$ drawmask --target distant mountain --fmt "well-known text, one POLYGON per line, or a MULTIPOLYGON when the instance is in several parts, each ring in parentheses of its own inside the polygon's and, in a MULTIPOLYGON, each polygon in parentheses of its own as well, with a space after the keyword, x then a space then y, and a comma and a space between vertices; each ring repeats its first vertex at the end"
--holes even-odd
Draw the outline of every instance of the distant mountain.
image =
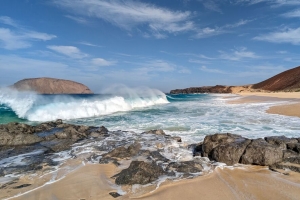
POLYGON ((18 90, 23 91, 34 91, 41 94, 92 94, 93 92, 86 86, 80 83, 75 82, 73 81, 60 79, 50 78, 31 78, 29 79, 24 79, 17 82, 13 85, 11 87, 18 90))
POLYGON ((290 90, 292 91, 296 89, 300 89, 300 66, 283 72, 272 77, 266 80, 259 83, 253 85, 252 88, 255 89, 259 89, 273 91, 284 91, 290 90))
POLYGON ((171 89, 170 94, 181 94, 204 93, 229 93, 252 92, 257 92, 264 91, 264 92, 271 91, 300 91, 300 66, 295 68, 285 71, 259 83, 253 85, 237 86, 224 86, 218 85, 214 86, 194 87, 184 89, 180 89, 172 90, 171 89))

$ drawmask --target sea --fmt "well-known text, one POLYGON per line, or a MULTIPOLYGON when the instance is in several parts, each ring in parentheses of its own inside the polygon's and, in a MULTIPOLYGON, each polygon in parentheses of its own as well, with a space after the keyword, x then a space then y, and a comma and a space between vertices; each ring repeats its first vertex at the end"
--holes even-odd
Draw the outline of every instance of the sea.
MULTIPOLYGON (((38 187, 56 182, 72 171, 87 163, 98 164, 103 154, 123 145, 128 146, 138 140, 144 150, 157 151, 172 162, 194 160, 193 153, 189 147, 202 141, 206 135, 217 133, 229 133, 238 134, 248 138, 262 138, 268 136, 276 136, 299 137, 300 129, 300 118, 266 113, 266 110, 272 106, 290 103, 293 102, 289 100, 282 100, 237 104, 231 104, 227 101, 240 99, 240 96, 231 94, 167 94, 155 89, 145 88, 132 89, 127 88, 121 90, 98 94, 66 95, 42 95, 29 92, 19 92, 7 89, 0 89, 0 124, 5 124, 11 122, 17 122, 35 125, 44 122, 60 119, 67 123, 100 127, 105 126, 110 132, 109 137, 100 140, 88 139, 73 145, 71 150, 51 154, 47 155, 47 159, 59 164, 52 166, 50 172, 43 174, 28 172, 16 173, 12 170, 12 173, 0 178, 0 184, 4 184, 26 175, 33 179, 49 176, 50 178, 38 187), (171 141, 163 137, 150 134, 142 134, 144 131, 162 129, 168 135, 181 137, 182 142, 171 141), (75 164, 69 164, 76 162, 73 160, 80 160, 75 164), (161 142, 160 148, 156 145, 161 142)), ((39 147, 31 152, 25 152, 20 155, 16 155, 0 160, 0 168, 11 169, 30 165, 38 155, 43 155, 45 149, 39 147)), ((204 168, 202 172, 196 176, 211 172, 215 166, 225 166, 221 163, 213 163, 206 158, 196 158, 201 160, 204 168)), ((160 183, 171 177, 163 177, 154 183, 158 188, 160 183)), ((127 193, 116 185, 111 183, 121 195, 127 193)), ((185 176, 181 173, 176 173, 176 178, 180 179, 185 176)), ((129 165, 126 161, 123 167, 121 162, 121 169, 129 165)))
POLYGON ((18 92, 6 89, 0 89, 0 124, 12 122, 20 122, 32 125, 47 121, 61 119, 68 123, 92 126, 104 126, 111 130, 118 130, 140 132, 153 129, 162 129, 168 134, 182 137, 185 142, 200 142, 207 135, 217 133, 230 133, 239 134, 249 138, 258 138, 269 136, 283 135, 289 137, 295 137, 299 136, 300 128, 300 118, 273 114, 269 114, 265 112, 269 107, 282 104, 290 103, 289 100, 268 101, 257 103, 233 104, 227 104, 228 101, 241 98, 240 96, 229 94, 167 94, 155 89, 145 88, 133 89, 127 88, 114 94, 93 94, 71 95, 39 95, 34 93, 24 92, 18 92))

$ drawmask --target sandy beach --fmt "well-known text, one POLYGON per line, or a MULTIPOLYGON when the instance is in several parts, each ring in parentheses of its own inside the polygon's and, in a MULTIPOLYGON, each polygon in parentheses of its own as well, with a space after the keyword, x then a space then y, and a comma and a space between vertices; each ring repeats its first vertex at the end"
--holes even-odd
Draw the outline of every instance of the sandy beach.
POLYGON ((236 93, 241 96, 242 96, 242 98, 235 100, 231 100, 227 102, 231 104, 252 103, 266 102, 279 101, 284 101, 288 103, 285 103, 287 104, 270 107, 266 112, 272 114, 277 114, 289 116, 293 116, 300 117, 300 92, 284 92, 268 93, 253 92, 245 93, 236 93))
MULTIPOLYGON (((267 167, 253 166, 241 166, 237 167, 230 167, 218 168, 211 174, 190 179, 173 182, 170 181, 162 184, 156 191, 154 187, 150 186, 145 188, 146 193, 140 196, 132 195, 128 187, 123 189, 129 191, 129 193, 117 199, 143 199, 147 200, 162 199, 172 199, 176 200, 189 199, 205 199, 209 200, 226 199, 292 199, 297 199, 300 195, 300 174, 292 172, 288 175, 284 175, 280 173, 270 171, 267 167)), ((114 199, 108 192, 116 192, 116 188, 113 187, 114 180, 109 178, 117 171, 115 165, 89 164, 69 174, 63 179, 35 190, 16 198, 11 198, 16 200, 35 199, 43 199, 45 200, 62 199, 99 200, 114 199)))

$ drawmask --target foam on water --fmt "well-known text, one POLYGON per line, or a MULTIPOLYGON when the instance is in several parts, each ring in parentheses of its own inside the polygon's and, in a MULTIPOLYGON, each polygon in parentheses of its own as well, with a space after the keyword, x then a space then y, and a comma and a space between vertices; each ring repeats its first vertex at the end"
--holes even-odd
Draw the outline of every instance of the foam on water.
POLYGON ((161 91, 152 89, 143 90, 143 92, 135 93, 132 89, 130 94, 124 93, 120 94, 100 95, 39 95, 28 92, 19 92, 8 89, 0 89, 0 104, 2 109, 12 109, 19 118, 23 118, 32 121, 49 121, 57 119, 62 119, 66 120, 69 119, 86 118, 107 115, 112 113, 129 111, 135 109, 139 109, 155 105, 169 103, 165 95, 161 91))

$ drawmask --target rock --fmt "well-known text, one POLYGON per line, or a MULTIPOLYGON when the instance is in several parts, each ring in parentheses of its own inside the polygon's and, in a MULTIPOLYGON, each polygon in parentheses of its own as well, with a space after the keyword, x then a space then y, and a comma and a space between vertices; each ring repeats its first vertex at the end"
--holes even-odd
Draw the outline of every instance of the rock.
POLYGON ((115 192, 111 192, 109 193, 112 197, 116 198, 121 196, 123 195, 118 194, 120 193, 115 192))
POLYGON ((272 165, 276 163, 281 162, 283 158, 283 152, 281 148, 279 146, 268 143, 263 139, 255 139, 248 145, 245 151, 245 152, 241 158, 241 163, 244 164, 250 164, 266 166, 268 165, 272 165))
POLYGON ((20 91, 34 91, 41 94, 92 94, 92 91, 86 86, 80 83, 68 80, 49 78, 33 78, 31 79, 24 79, 20 81, 17 82, 12 86, 11 87, 20 91))
POLYGON ((288 143, 287 145, 287 149, 289 149, 298 153, 300 153, 300 143, 288 143))
POLYGON ((225 163, 228 165, 233 165, 237 163, 238 163, 246 148, 249 144, 252 141, 248 139, 242 138, 235 138, 235 140, 229 143, 219 145, 212 150, 211 158, 216 161, 225 163))
POLYGON ((281 163, 277 163, 270 166, 270 168, 275 169, 283 169, 287 170, 286 169, 296 172, 300 173, 300 165, 298 164, 292 164, 287 162, 283 162, 281 163))
POLYGON ((152 182, 158 179, 161 175, 165 174, 165 173, 161 167, 157 165, 153 162, 151 163, 147 163, 143 161, 132 161, 130 165, 127 169, 122 170, 119 174, 118 174, 113 177, 116 177, 115 183, 119 185, 127 185, 140 184, 144 185, 152 182))
POLYGON ((173 136, 175 137, 172 137, 172 139, 178 142, 182 142, 182 141, 181 137, 177 136, 173 136))
POLYGON ((287 149, 287 145, 285 144, 290 143, 296 143, 298 142, 297 139, 292 138, 288 138, 284 136, 272 136, 270 137, 265 137, 265 140, 269 143, 273 145, 277 145, 281 147, 282 150, 286 150, 287 149))
POLYGON ((300 156, 300 154, 296 152, 289 149, 285 150, 283 152, 283 159, 289 158, 296 157, 300 156))
POLYGON ((170 171, 175 171, 185 173, 197 173, 202 171, 203 169, 201 163, 194 161, 186 161, 182 162, 172 162, 167 166, 167 170, 170 171))
POLYGON ((119 147, 117 148, 108 153, 103 155, 103 157, 111 157, 118 158, 122 159, 127 158, 134 156, 138 154, 140 149, 141 149, 141 145, 137 142, 135 142, 135 143, 131 145, 127 148, 123 147, 125 146, 119 147))
POLYGON ((212 151, 214 148, 222 144, 225 144, 230 143, 236 141, 240 140, 238 139, 244 140, 244 138, 239 135, 232 134, 228 133, 224 134, 218 134, 210 135, 206 136, 203 142, 202 146, 203 156, 206 157, 211 157, 212 151))
POLYGON ((44 139, 34 134, 35 133, 35 129, 31 126, 26 124, 16 123, 9 123, 5 125, 0 125, 0 144, 1 146, 6 145, 12 146, 21 145, 28 145, 37 143, 43 140, 44 139))
POLYGON ((151 130, 144 132, 148 134, 162 135, 166 135, 164 131, 160 129, 156 130, 151 130))
POLYGON ((217 85, 215 86, 208 86, 198 87, 194 87, 183 89, 178 89, 172 90, 171 89, 170 94, 185 94, 202 93, 232 93, 231 86, 227 86, 217 85))

